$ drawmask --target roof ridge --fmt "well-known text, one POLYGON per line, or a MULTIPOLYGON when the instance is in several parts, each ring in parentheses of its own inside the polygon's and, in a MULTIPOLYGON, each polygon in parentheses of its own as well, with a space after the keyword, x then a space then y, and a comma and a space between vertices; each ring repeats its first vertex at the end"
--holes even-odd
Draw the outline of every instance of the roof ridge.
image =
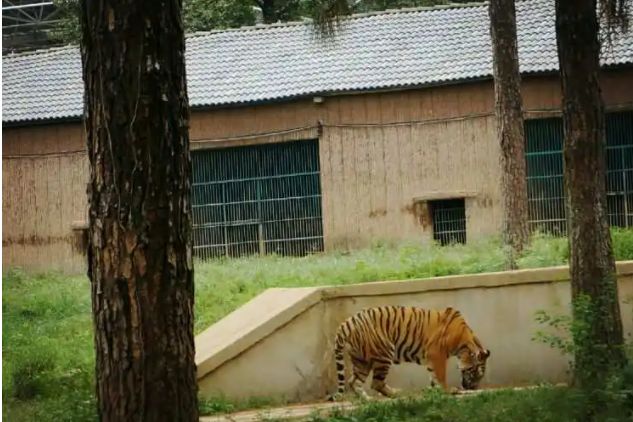
POLYGON ((24 57, 25 56, 38 55, 64 50, 78 49, 80 45, 76 44, 66 44, 66 45, 50 47, 48 48, 40 48, 32 50, 23 51, 17 52, 10 52, 2 55, 3 60, 6 58, 24 57))

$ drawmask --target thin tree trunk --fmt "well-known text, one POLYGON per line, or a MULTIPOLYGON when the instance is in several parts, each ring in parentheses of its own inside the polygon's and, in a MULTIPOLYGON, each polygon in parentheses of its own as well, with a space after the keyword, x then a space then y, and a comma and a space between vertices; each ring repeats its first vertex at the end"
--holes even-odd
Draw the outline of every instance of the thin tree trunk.
POLYGON ((275 0, 262 0, 261 7, 264 23, 269 24, 274 23, 278 20, 275 8, 275 0))
POLYGON ((515 8, 514 0, 490 0, 489 10, 493 51, 493 62, 497 137, 500 147, 500 162, 502 175, 503 221, 503 230, 504 240, 510 253, 508 265, 512 268, 516 267, 516 260, 529 238, 528 223, 528 209, 524 125, 522 112, 521 85, 518 56, 515 8))
POLYGON ((90 168, 89 199, 89 234, 88 275, 91 281, 96 355, 96 381, 99 416, 102 421, 193 421, 198 419, 193 330, 193 282, 190 192, 191 162, 189 152, 188 125, 189 116, 185 77, 183 26, 181 16, 181 0, 87 0, 81 2, 83 76, 85 85, 85 120, 90 168))
MULTIPOLYGON (((605 132, 604 110, 599 83, 599 56, 598 25, 595 0, 556 0, 556 25, 563 97, 564 147, 564 173, 567 198, 568 232, 570 247, 570 268, 573 300, 588 296, 591 302, 589 321, 579 321, 590 323, 588 337, 589 347, 599 352, 587 356, 586 350, 577 350, 575 358, 575 379, 579 384, 592 383, 604 377, 604 371, 612 365, 621 365, 624 361, 622 322, 619 307, 615 265, 606 211, 605 132)), ((588 315, 582 315, 576 310, 575 319, 588 315)))

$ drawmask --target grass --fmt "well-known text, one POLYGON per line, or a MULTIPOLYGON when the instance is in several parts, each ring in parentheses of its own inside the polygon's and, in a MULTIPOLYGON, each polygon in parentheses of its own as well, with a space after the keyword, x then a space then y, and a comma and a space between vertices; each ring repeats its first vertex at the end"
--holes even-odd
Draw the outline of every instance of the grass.
POLYGON ((3 277, 3 368, 3 414, 8 420, 23 421, 46 420, 95 420, 95 401, 93 395, 94 354, 92 348, 92 334, 89 285, 85 277, 75 277, 69 278, 54 274, 29 276, 19 271, 11 271, 3 277))
MULTIPOLYGON (((83 276, 71 277, 53 273, 34 275, 13 268, 3 275, 3 392, 3 414, 13 421, 32 421, 95 420, 95 401, 93 395, 94 357, 92 347, 92 331, 89 281, 83 276)), ((196 311, 195 329, 197 333, 268 288, 347 284, 380 280, 408 279, 503 270, 504 254, 498 241, 493 239, 466 245, 444 247, 409 245, 391 247, 380 245, 361 251, 308 256, 304 258, 257 257, 196 264, 196 311)), ((567 263, 568 255, 566 240, 537 236, 519 261, 520 268, 551 266, 567 263)), ((200 403, 204 413, 224 412, 271 404, 267 400, 239 403, 219 399, 200 403)), ((633 231, 613 230, 616 259, 633 259, 633 231)))
POLYGON ((199 401, 199 406, 200 414, 205 415, 211 415, 231 413, 236 412, 253 409, 259 409, 275 407, 280 407, 288 404, 288 401, 280 398, 264 397, 253 397, 238 401, 229 399, 225 397, 203 398, 201 397, 199 401))
MULTIPOLYGON (((542 422, 574 422, 587 420, 584 413, 588 399, 582 392, 572 389, 545 386, 533 389, 520 391, 512 390, 484 392, 474 396, 458 398, 444 394, 436 390, 428 390, 421 394, 397 400, 370 403, 352 411, 340 411, 328 416, 313 416, 310 422, 411 422, 415 421, 444 422, 491 422, 498 421, 527 422, 537 421, 542 422)), ((633 416, 633 401, 616 400, 610 403, 594 420, 617 422, 630 421, 633 416)))

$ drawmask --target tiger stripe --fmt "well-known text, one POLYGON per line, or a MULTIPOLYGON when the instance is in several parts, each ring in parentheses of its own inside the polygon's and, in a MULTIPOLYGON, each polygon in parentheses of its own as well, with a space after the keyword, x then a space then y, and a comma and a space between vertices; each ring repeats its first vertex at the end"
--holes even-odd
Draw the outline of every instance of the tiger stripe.
POLYGON ((441 311, 405 306, 381 306, 365 309, 351 316, 341 323, 336 333, 334 350, 337 378, 337 391, 332 398, 340 397, 346 390, 345 367, 345 352, 349 355, 352 365, 352 375, 347 382, 359 396, 368 397, 362 386, 371 371, 373 371, 372 388, 385 396, 392 396, 396 391, 387 385, 385 381, 391 365, 403 362, 426 363, 432 377, 432 382, 436 381, 446 389, 446 361, 451 356, 459 356, 463 388, 476 387, 485 371, 485 363, 489 353, 474 334, 458 310, 447 308, 441 311))

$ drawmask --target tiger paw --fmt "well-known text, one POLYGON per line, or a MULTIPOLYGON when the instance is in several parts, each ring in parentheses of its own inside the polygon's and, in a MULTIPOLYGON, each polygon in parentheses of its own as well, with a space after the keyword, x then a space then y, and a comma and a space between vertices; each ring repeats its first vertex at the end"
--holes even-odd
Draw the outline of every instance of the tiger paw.
POLYGON ((451 387, 448 392, 449 394, 454 395, 461 394, 462 392, 463 391, 455 387, 451 387))
POLYGON ((364 391, 357 393, 357 398, 362 402, 368 402, 373 400, 373 398, 364 391))
POLYGON ((395 388, 391 387, 388 387, 388 392, 384 395, 390 398, 394 398, 402 394, 402 389, 395 388))
POLYGON ((343 397, 343 394, 338 392, 327 397, 327 401, 334 402, 340 401, 343 397))

